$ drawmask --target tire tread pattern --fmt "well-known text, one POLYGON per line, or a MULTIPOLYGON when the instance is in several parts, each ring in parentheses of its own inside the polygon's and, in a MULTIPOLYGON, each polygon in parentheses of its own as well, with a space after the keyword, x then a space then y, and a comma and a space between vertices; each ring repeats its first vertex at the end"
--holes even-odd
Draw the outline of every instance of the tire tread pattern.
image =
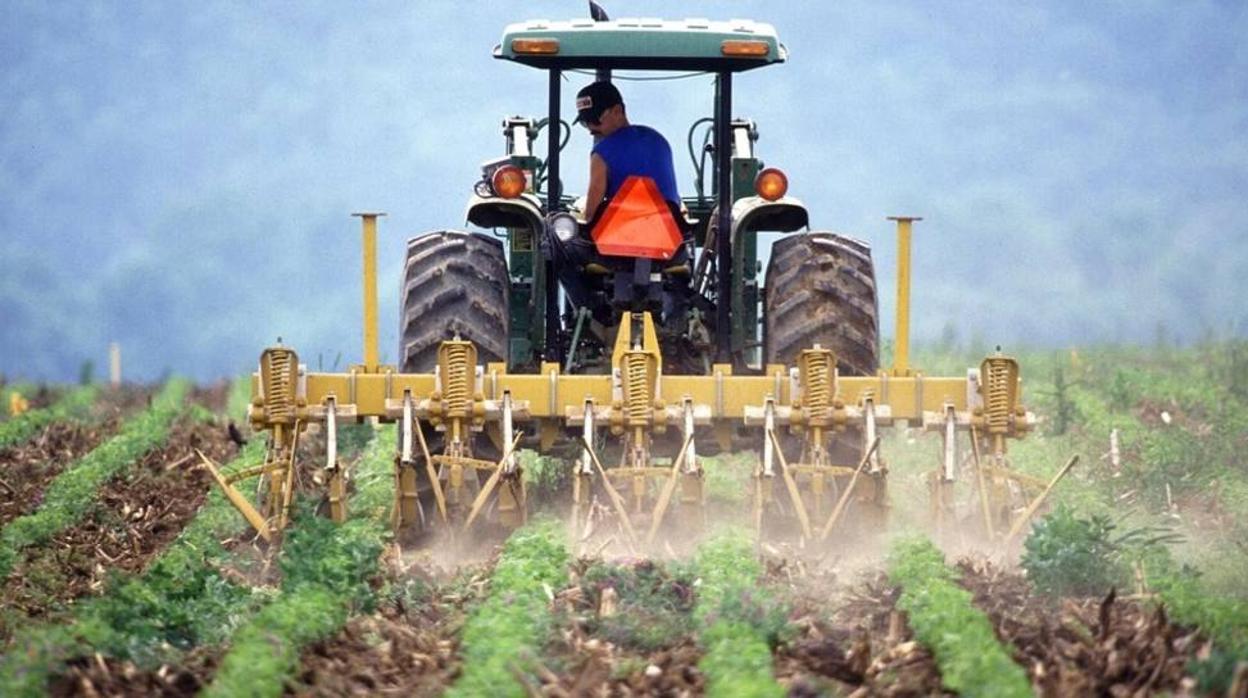
POLYGON ((840 375, 874 375, 878 369, 878 302, 870 247, 863 241, 830 232, 815 231, 782 237, 774 244, 767 269, 764 306, 767 362, 794 366, 801 350, 818 344, 835 352, 840 375))
POLYGON ((400 294, 400 358, 402 372, 432 372, 436 364, 438 347, 443 340, 457 336, 475 343, 480 363, 507 360, 509 313, 510 278, 502 242, 486 235, 446 229, 409 239, 400 294))

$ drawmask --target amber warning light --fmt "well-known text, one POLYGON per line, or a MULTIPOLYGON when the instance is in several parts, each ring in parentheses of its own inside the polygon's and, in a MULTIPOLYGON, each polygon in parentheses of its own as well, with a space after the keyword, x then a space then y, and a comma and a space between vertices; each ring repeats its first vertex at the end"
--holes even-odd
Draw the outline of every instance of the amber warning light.
POLYGON ((492 187, 496 195, 503 198, 516 198, 526 189, 526 178, 524 173, 520 168, 513 165, 504 165, 495 171, 491 180, 492 187))
POLYGON ((768 43, 764 41, 750 40, 724 40, 721 45, 721 51, 723 55, 728 56, 757 57, 766 57, 769 53, 770 48, 768 43))
POLYGON ((514 39, 511 45, 513 52, 519 54, 529 54, 550 55, 559 53, 559 42, 555 39, 514 39))
POLYGON ((787 193, 788 185, 787 177, 781 170, 774 168, 768 168, 761 171, 755 179, 755 191, 761 197, 769 201, 774 201, 779 199, 787 193))

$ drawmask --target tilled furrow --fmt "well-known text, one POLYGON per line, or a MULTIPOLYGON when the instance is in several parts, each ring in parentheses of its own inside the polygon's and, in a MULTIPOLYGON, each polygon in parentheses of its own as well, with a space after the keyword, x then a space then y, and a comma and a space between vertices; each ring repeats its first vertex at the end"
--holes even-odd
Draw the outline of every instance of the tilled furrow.
POLYGON ((386 693, 397 695, 437 695, 459 675, 460 660, 456 653, 458 624, 462 621, 462 609, 434 602, 427 607, 402 613, 391 608, 370 616, 354 618, 334 637, 314 645, 303 652, 293 695, 332 696, 386 693))
POLYGON ((605 564, 582 559, 574 567, 571 584, 554 595, 554 615, 558 623, 556 635, 543 651, 548 663, 538 670, 539 690, 546 696, 695 696, 704 694, 705 678, 697 666, 703 654, 695 639, 690 614, 694 598, 691 580, 676 578, 660 565, 648 560, 605 564))
POLYGON ((932 696, 949 695, 942 687, 940 672, 931 653, 914 640, 903 613, 895 609, 900 590, 888 584, 885 575, 879 574, 855 587, 829 605, 826 586, 821 586, 822 593, 804 596, 793 614, 797 637, 780 647, 776 654, 776 676, 788 688, 790 696, 819 696, 830 692, 857 696, 932 696))
POLYGON ((0 488, 6 496, 0 497, 0 527, 19 517, 30 513, 39 507, 46 486, 70 464, 95 448, 116 431, 121 420, 114 418, 101 423, 92 425, 70 422, 57 422, 50 425, 31 441, 0 451, 0 488))
POLYGON ((220 426, 183 419, 175 426, 167 445, 150 453, 127 470, 124 476, 111 479, 98 491, 95 510, 79 522, 57 534, 48 543, 29 550, 0 588, 0 599, 9 611, 0 621, 0 637, 7 637, 18 623, 56 617, 78 598, 101 590, 110 572, 139 572, 160 551, 173 540, 186 523, 192 519, 210 488, 211 478, 197 467, 196 447, 215 459, 229 458, 236 449, 220 426))
POLYGON ((80 697, 85 698, 186 698, 197 695, 215 672, 222 654, 220 648, 200 648, 187 654, 177 666, 164 665, 155 669, 141 669, 132 662, 97 655, 73 659, 63 672, 48 686, 48 694, 56 698, 80 697))
POLYGON ((1120 599, 1113 590, 1104 598, 1066 598, 1058 602, 1045 599, 1034 592, 1024 576, 1014 571, 1004 571, 982 561, 961 561, 962 585, 974 594, 974 603, 988 615, 1001 641, 1011 647, 1016 661, 1025 667, 1037 693, 1044 696, 1190 694, 1196 685, 1185 670, 1203 645, 1198 632, 1171 624, 1163 609, 1137 599, 1120 599))

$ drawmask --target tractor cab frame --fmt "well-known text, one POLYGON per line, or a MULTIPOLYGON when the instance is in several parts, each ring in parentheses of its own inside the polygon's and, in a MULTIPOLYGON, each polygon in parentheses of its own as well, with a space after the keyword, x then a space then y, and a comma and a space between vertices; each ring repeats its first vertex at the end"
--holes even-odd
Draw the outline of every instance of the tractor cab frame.
MULTIPOLYGON (((683 197, 695 245, 703 250, 692 285, 714 311, 707 321, 713 336, 714 360, 739 366, 760 365, 756 237, 740 225, 746 218, 791 232, 807 225, 808 217, 801 203, 786 197, 770 202, 754 196, 754 180, 763 167, 752 151, 758 132, 753 122, 732 120, 733 74, 784 62, 788 54, 771 25, 745 20, 733 21, 632 19, 598 20, 588 19, 560 21, 532 20, 507 26, 493 56, 548 72, 548 112, 542 122, 516 117, 503 122, 508 146, 507 157, 485 164, 485 182, 501 166, 509 163, 531 174, 532 188, 527 201, 503 201, 486 186, 469 204, 468 221, 486 228, 509 224, 512 278, 532 281, 513 287, 511 365, 531 363, 539 352, 543 361, 563 361, 562 353, 569 345, 560 305, 558 260, 551 254, 538 255, 533 236, 548 237, 553 217, 566 212, 574 199, 564 195, 560 182, 561 150, 567 139, 560 137, 564 76, 570 72, 591 72, 599 79, 609 80, 616 69, 712 74, 715 80, 711 121, 711 193, 706 195, 699 175, 695 195, 683 197), (541 160, 531 148, 540 129, 548 127, 546 159, 541 160), (503 212, 526 208, 528 215, 507 217, 503 212), (746 199, 743 209, 734 224, 734 206, 746 199)), ((690 129, 690 156, 694 156, 690 129)))

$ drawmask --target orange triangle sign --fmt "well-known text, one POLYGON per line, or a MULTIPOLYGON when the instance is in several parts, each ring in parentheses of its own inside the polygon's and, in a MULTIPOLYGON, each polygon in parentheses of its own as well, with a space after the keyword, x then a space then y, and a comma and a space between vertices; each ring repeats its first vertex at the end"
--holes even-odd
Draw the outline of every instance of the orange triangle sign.
POLYGON ((669 260, 679 248, 683 236, 673 217, 671 210, 652 179, 648 177, 629 176, 609 203, 605 212, 591 233, 599 253, 605 255, 669 260))

